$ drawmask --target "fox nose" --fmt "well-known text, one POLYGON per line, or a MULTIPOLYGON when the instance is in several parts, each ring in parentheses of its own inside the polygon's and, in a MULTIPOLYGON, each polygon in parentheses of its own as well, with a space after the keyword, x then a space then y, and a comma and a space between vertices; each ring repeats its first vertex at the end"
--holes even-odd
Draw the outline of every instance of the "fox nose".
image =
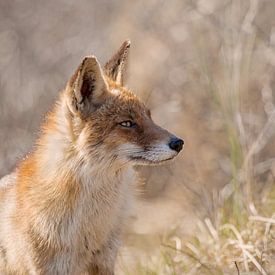
POLYGON ((176 138, 171 138, 169 145, 169 146, 171 149, 176 151, 179 152, 181 151, 183 146, 184 142, 182 139, 176 138))

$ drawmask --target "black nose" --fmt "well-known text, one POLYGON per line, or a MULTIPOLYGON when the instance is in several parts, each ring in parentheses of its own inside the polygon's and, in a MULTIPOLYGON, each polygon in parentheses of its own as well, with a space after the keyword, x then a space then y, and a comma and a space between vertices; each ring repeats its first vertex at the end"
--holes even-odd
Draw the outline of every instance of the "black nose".
POLYGON ((174 138, 173 137, 170 141, 169 146, 172 150, 174 150, 178 152, 180 152, 183 146, 184 142, 182 139, 174 138))

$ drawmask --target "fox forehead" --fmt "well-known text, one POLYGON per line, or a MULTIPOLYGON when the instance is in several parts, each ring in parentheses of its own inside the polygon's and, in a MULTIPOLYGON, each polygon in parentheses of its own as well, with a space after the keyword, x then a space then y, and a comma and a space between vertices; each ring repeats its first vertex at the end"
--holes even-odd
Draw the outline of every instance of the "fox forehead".
POLYGON ((114 85, 111 81, 111 85, 109 85, 109 95, 102 107, 99 111, 102 116, 109 116, 113 118, 121 119, 138 120, 142 117, 145 118, 150 118, 150 111, 145 105, 132 91, 125 87, 117 85, 114 85))

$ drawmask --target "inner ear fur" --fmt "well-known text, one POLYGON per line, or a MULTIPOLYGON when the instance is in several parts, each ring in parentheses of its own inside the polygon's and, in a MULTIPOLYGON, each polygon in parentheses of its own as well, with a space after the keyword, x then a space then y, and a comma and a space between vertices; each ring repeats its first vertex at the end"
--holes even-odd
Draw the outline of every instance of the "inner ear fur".
POLYGON ((128 57, 129 50, 130 48, 130 44, 131 44, 129 40, 126 40, 121 46, 120 48, 106 64, 105 63, 104 70, 105 74, 109 77, 115 82, 120 85, 123 85, 124 79, 124 73, 128 57))
POLYGON ((70 104, 71 109, 74 113, 78 113, 85 117, 95 110, 103 103, 107 93, 107 84, 104 78, 103 72, 99 63, 95 56, 86 56, 83 60, 69 82, 70 92, 71 96, 71 100, 70 104))

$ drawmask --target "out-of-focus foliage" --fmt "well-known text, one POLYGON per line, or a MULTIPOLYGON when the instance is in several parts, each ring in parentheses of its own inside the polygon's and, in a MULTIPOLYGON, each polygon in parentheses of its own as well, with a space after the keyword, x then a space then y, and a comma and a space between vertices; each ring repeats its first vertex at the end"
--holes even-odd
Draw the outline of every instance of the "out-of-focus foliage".
POLYGON ((224 223, 234 224, 242 233, 243 213, 256 216, 270 215, 274 211, 269 194, 274 187, 275 125, 274 91, 275 87, 275 22, 274 18, 275 2, 271 0, 225 0, 125 1, 90 0, 73 1, 69 0, 47 1, 1 1, 0 8, 0 177, 12 170, 18 160, 29 151, 38 133, 39 124, 83 56, 94 53, 103 64, 126 38, 132 41, 127 84, 151 107, 154 120, 185 139, 185 149, 177 159, 169 165, 153 168, 139 168, 141 181, 140 196, 133 226, 125 243, 135 245, 135 249, 122 249, 123 259, 128 267, 145 251, 137 248, 143 239, 153 251, 158 240, 152 236, 161 235, 175 227, 183 239, 195 229, 195 217, 209 217, 216 229, 220 228, 217 209, 223 209, 224 223), (269 211, 261 213, 263 203, 269 211))

